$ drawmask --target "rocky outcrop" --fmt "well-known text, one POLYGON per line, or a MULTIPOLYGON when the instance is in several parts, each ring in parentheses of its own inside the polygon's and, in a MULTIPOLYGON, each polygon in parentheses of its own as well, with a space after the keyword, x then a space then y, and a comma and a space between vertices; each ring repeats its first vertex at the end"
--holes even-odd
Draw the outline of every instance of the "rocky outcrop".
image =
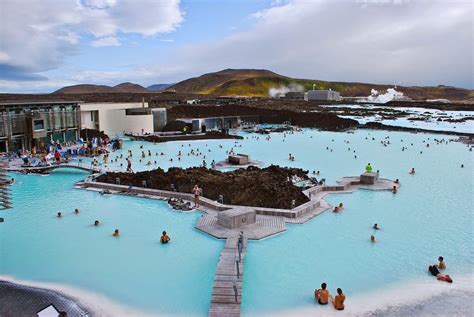
POLYGON ((236 135, 229 134, 217 131, 211 131, 201 134, 186 134, 166 136, 150 135, 139 136, 127 135, 137 140, 140 140, 157 143, 172 141, 185 141, 200 140, 223 139, 243 139, 243 137, 236 135))
POLYGON ((85 140, 90 140, 93 138, 102 138, 103 140, 108 139, 109 139, 109 136, 102 131, 97 130, 93 129, 81 129, 80 132, 80 137, 85 140))
POLYGON ((308 179, 306 172, 301 169, 291 168, 284 168, 272 165, 266 168, 251 167, 230 172, 222 172, 201 167, 195 167, 186 169, 178 168, 171 168, 166 172, 162 169, 132 173, 122 173, 110 172, 97 178, 97 182, 116 183, 116 178, 120 178, 120 184, 142 187, 142 181, 146 181, 147 187, 164 190, 171 190, 172 183, 176 191, 190 193, 196 182, 203 189, 202 193, 204 197, 214 200, 219 200, 219 195, 223 195, 225 204, 291 209, 292 200, 295 200, 295 204, 300 205, 310 200, 302 192, 302 188, 295 186, 290 179, 294 175, 304 179, 308 179))
POLYGON ((251 116, 259 118, 260 123, 277 124, 281 124, 287 122, 300 127, 315 128, 331 131, 339 131, 354 128, 359 124, 356 120, 341 118, 332 113, 326 112, 299 112, 288 110, 282 110, 234 105, 212 106, 190 106, 184 105, 176 106, 168 110, 168 117, 170 121, 182 118, 200 118, 209 117, 232 116, 251 116))

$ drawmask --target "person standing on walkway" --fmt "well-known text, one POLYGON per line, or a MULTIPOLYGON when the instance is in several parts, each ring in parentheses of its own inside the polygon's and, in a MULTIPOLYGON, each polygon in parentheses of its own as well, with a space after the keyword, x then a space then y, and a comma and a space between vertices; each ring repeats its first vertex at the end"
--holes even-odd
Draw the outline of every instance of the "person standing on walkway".
POLYGON ((195 202, 194 208, 199 208, 199 201, 202 191, 200 187, 199 187, 197 183, 196 183, 192 191, 192 192, 194 195, 194 204, 195 202))

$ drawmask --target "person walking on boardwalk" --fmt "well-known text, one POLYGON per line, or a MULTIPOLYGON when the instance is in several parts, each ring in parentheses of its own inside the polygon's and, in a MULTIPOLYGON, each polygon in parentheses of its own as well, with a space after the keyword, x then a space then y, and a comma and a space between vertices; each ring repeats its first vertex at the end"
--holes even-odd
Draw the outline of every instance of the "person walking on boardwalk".
POLYGON ((194 208, 199 208, 199 201, 202 191, 200 187, 199 187, 197 183, 196 183, 192 191, 192 192, 194 195, 194 204, 195 202, 194 208))

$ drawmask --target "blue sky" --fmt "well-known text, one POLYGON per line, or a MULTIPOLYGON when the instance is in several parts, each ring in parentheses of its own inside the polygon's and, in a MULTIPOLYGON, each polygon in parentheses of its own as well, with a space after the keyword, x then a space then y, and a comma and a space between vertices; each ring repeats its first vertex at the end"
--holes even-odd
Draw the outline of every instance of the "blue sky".
POLYGON ((172 83, 205 73, 226 68, 264 68, 293 77, 339 81, 352 81, 409 85, 449 85, 473 89, 473 4, 469 1, 422 1, 394 0, 338 1, 204 0, 196 1, 162 0, 0 0, 0 92, 49 92, 66 85, 85 83, 115 85, 128 80, 146 86, 157 83, 172 83))

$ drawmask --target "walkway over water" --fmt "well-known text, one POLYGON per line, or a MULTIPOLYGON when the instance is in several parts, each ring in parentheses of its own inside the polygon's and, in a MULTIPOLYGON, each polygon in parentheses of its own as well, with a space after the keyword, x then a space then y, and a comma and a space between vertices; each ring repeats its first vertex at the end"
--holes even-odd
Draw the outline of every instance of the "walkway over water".
POLYGON ((48 171, 60 168, 73 168, 82 170, 87 171, 91 173, 99 173, 105 170, 100 167, 94 166, 90 164, 86 164, 80 162, 76 163, 61 163, 52 165, 44 166, 39 166, 25 167, 21 166, 17 167, 9 167, 4 170, 10 171, 21 172, 40 173, 44 171, 48 171))
POLYGON ((245 237, 241 240, 238 238, 228 238, 224 248, 221 252, 214 279, 210 308, 208 317, 220 317, 224 316, 231 317, 236 317, 240 316, 240 310, 242 295, 242 288, 246 245, 247 241, 245 237))

